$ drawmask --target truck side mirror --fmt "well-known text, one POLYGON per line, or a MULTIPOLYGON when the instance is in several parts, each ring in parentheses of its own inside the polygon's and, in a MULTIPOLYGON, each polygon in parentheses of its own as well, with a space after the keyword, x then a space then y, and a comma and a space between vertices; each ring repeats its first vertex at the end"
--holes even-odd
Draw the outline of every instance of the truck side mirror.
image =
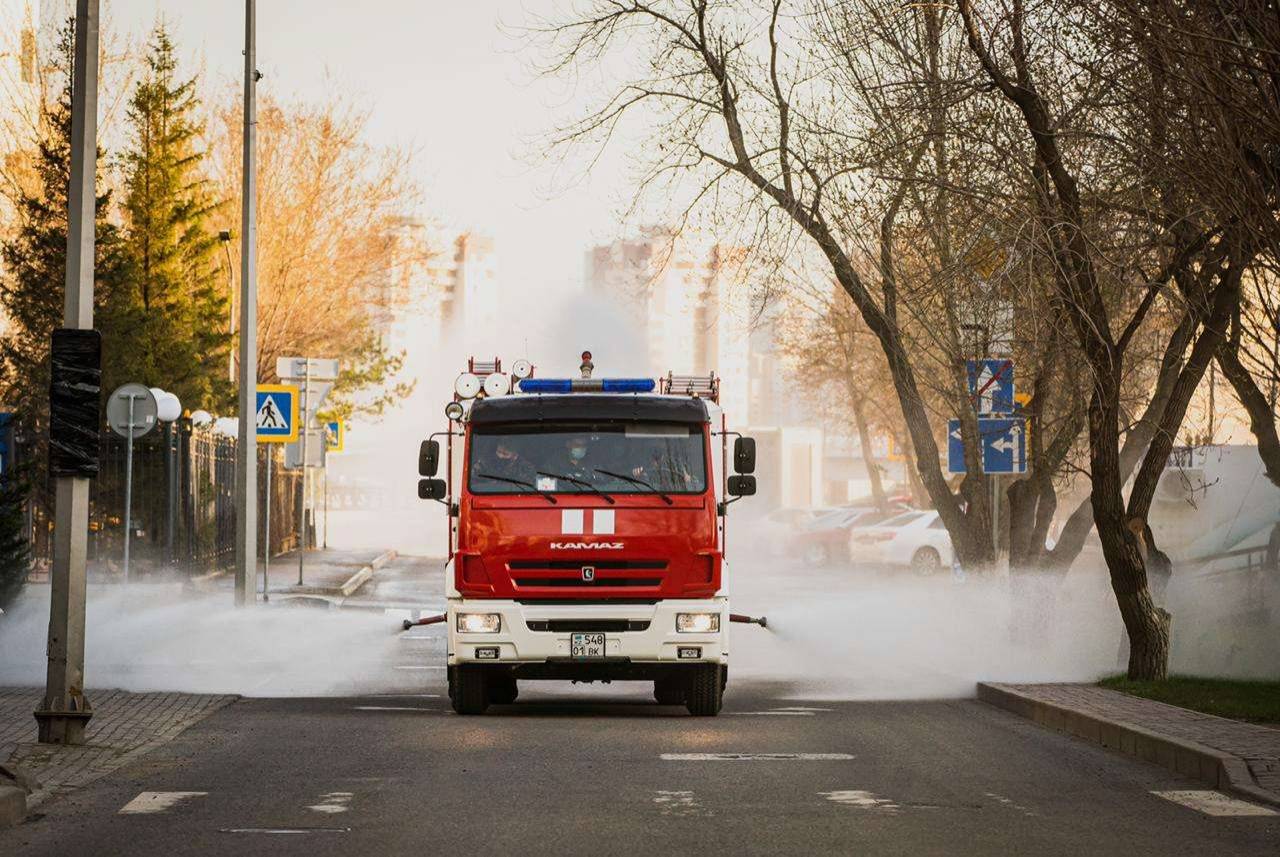
POLYGON ((429 478, 419 479, 418 488, 418 495, 420 499, 427 500, 440 500, 444 499, 447 493, 447 487, 446 482, 442 479, 429 478))
POLYGON ((756 478, 751 475, 736 475, 729 477, 727 484, 727 491, 730 495, 739 497, 752 496, 756 494, 756 478))
POLYGON ((419 457, 419 475, 426 477, 433 477, 438 473, 439 459, 439 442, 435 440, 423 440, 420 446, 419 457))
POLYGON ((735 438, 733 462, 735 472, 741 474, 749 474, 754 473, 756 465, 756 444, 754 438, 746 437, 735 438))

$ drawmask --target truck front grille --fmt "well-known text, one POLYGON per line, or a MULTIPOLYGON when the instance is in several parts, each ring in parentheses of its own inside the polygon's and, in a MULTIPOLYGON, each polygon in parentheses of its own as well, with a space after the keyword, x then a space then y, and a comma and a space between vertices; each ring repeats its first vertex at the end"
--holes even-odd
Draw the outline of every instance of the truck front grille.
POLYGON ((650 620, 604 619, 599 620, 579 619, 559 619, 557 620, 527 620, 526 624, 530 631, 549 632, 641 632, 649 629, 650 620))
POLYGON ((622 587, 659 587, 662 582, 662 578, 618 577, 597 577, 591 581, 585 581, 579 577, 515 577, 514 581, 517 587, 524 588, 549 587, 572 587, 595 588, 622 587))

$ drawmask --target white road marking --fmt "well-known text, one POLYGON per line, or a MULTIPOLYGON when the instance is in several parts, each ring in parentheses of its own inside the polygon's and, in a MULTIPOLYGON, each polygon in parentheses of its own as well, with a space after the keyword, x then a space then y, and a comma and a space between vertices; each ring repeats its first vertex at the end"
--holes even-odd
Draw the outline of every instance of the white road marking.
POLYGON ((142 792, 135 797, 119 810, 119 814, 152 814, 166 811, 182 801, 190 798, 206 796, 208 792, 180 791, 178 792, 142 792))
POLYGON ((404 706, 386 706, 367 705, 363 706, 355 706, 352 710, 363 711, 396 711, 431 712, 435 710, 420 707, 404 706))
POLYGON ((841 753, 663 753, 659 758, 670 761, 823 761, 853 760, 853 755, 841 753))
POLYGON ((829 801, 862 809, 881 811, 890 814, 895 814, 901 808, 890 799, 879 797, 872 792, 863 790, 841 790, 843 791, 823 792, 817 793, 829 801))
POLYGON ((705 817, 714 816, 713 812, 706 810, 699 802, 692 791, 678 791, 658 790, 655 794, 653 801, 658 807, 662 815, 680 817, 705 817))
POLYGON ((810 711, 770 710, 768 711, 730 712, 729 713, 733 715, 744 716, 803 716, 810 717, 814 716, 814 712, 810 711))
POLYGON ((1034 817, 1038 815, 1034 810, 1019 804, 1008 798, 995 793, 985 793, 986 796, 1007 807, 1017 810, 1029 817, 1034 817))
POLYGON ((1280 814, 1274 809, 1234 798, 1213 790, 1169 790, 1167 791, 1153 791, 1152 794, 1211 816, 1228 817, 1242 817, 1275 816, 1280 814))
POLYGON ((351 828, 332 828, 310 827, 308 828, 223 828, 218 831, 223 833, 244 834, 296 835, 318 833, 349 833, 351 828))
POLYGON ((335 814, 347 812, 354 795, 350 792, 331 792, 321 796, 320 803, 306 807, 311 811, 328 814, 335 814))
POLYGON ((447 668, 442 665, 398 665, 393 668, 400 670, 444 670, 447 668))
POLYGON ((592 531, 594 535, 610 535, 615 533, 615 514, 614 510, 608 509, 599 509, 593 510, 592 517, 592 531))
POLYGON ((829 712, 833 710, 832 708, 824 707, 796 706, 781 706, 770 710, 777 711, 814 712, 829 712))

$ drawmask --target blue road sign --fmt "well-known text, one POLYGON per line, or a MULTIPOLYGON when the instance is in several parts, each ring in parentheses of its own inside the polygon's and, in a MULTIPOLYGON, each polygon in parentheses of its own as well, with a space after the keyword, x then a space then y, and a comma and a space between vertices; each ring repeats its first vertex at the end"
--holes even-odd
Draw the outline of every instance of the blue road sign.
POLYGON ((1004 415, 1013 414, 1015 409, 1014 365, 1012 360, 1004 358, 987 358, 967 361, 968 386, 971 398, 979 415, 1004 415))
POLYGON ((258 442, 292 442, 297 440, 299 423, 299 403, 298 388, 288 385, 258 385, 256 392, 256 433, 258 442))
MULTIPOLYGON (((977 420, 982 449, 983 471, 988 474, 1021 474, 1026 472, 1027 463, 1026 448, 1027 429, 1025 420, 1021 418, 989 418, 977 420)), ((967 472, 959 420, 950 420, 948 424, 948 470, 953 473, 962 474, 967 472)))

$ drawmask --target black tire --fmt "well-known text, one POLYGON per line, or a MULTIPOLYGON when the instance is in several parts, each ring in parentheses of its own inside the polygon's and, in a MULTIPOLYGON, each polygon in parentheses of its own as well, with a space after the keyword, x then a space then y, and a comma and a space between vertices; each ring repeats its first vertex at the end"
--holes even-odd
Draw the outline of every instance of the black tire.
POLYGON ((488 683, 488 696, 491 704, 506 705, 514 704, 518 697, 518 684, 515 678, 508 676, 493 676, 488 683))
POLYGON ((482 668, 462 666, 453 669, 450 696, 453 709, 459 715, 476 715, 483 714, 489 705, 489 696, 487 676, 482 668))
POLYGON ((716 665, 694 667, 688 686, 686 704, 689 714, 696 716, 716 716, 720 712, 723 700, 724 684, 720 667, 716 665))
POLYGON ((918 576, 932 576, 941 570, 941 557, 937 550, 928 546, 918 549, 911 558, 911 568, 918 576))
POLYGON ((678 678, 667 678, 654 680, 654 697, 659 705, 684 705, 686 700, 686 683, 678 678))

